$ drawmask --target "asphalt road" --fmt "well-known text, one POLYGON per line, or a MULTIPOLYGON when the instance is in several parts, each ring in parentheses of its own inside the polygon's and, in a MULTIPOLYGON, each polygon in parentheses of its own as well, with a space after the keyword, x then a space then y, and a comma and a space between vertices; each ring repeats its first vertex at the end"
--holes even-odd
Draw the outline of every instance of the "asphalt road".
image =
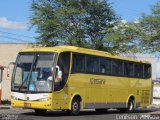
POLYGON ((66 113, 61 111, 47 111, 47 113, 45 115, 41 116, 36 115, 33 110, 23 109, 12 108, 10 109, 0 109, 0 120, 20 120, 160 120, 160 109, 138 109, 133 112, 135 113, 121 113, 117 110, 110 110, 104 113, 98 113, 93 110, 84 110, 80 112, 79 116, 70 116, 66 113))

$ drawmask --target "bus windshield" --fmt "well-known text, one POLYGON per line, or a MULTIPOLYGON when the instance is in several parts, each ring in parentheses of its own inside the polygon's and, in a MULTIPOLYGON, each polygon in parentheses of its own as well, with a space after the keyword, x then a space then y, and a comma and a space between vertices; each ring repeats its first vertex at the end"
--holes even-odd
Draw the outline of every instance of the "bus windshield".
POLYGON ((55 57, 55 53, 26 53, 24 54, 20 54, 18 55, 16 64, 13 75, 12 80, 12 90, 18 91, 35 92, 48 92, 52 90, 53 82, 53 69, 55 57))

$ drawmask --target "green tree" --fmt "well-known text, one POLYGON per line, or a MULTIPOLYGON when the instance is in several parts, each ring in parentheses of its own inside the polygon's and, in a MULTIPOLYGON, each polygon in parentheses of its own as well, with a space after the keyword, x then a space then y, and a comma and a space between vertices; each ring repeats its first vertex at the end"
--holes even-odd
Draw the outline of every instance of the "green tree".
POLYGON ((88 48, 96 49, 105 51, 116 54, 123 52, 128 52, 132 51, 134 52, 138 52, 139 41, 137 39, 139 32, 137 28, 139 28, 139 24, 131 23, 123 23, 121 19, 116 15, 110 3, 106 0, 33 0, 31 8, 32 11, 31 20, 32 25, 37 27, 36 32, 40 34, 37 38, 37 42, 43 45, 48 46, 53 46, 61 44, 64 45, 71 45, 88 48))
POLYGON ((32 9, 31 21, 32 25, 37 27, 36 32, 40 34, 37 38, 38 43, 41 43, 42 45, 51 46, 62 44, 72 45, 89 48, 102 50, 106 50, 107 49, 105 43, 108 30, 113 28, 115 23, 118 19, 111 6, 106 0, 33 0, 32 2, 31 11, 32 9))
POLYGON ((141 47, 139 47, 140 41, 139 42, 139 37, 140 33, 139 28, 140 27, 139 23, 133 22, 128 22, 124 20, 122 20, 118 22, 114 25, 114 28, 108 30, 107 32, 105 43, 109 51, 110 52, 114 54, 120 54, 125 53, 125 54, 141 52, 141 47))
POLYGON ((141 44, 140 44, 143 49, 148 52, 155 52, 160 51, 160 0, 156 5, 152 6, 151 10, 151 14, 149 15, 143 15, 141 21, 140 20, 141 28, 139 29, 141 33, 140 39, 141 37, 141 44))

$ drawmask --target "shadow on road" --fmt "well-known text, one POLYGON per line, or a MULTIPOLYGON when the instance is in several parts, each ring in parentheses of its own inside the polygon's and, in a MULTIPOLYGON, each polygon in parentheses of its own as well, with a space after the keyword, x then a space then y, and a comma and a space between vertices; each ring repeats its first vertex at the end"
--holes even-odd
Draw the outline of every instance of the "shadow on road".
MULTIPOLYGON (((80 116, 86 116, 101 115, 107 115, 122 114, 137 114, 144 113, 148 113, 153 112, 158 110, 156 109, 138 109, 136 110, 132 113, 122 113, 118 110, 109 110, 105 112, 100 112, 102 113, 98 112, 95 112, 97 111, 92 110, 88 111, 90 110, 81 111, 79 115, 80 116)), ((47 111, 47 113, 43 115, 37 115, 36 113, 32 112, 22 113, 21 115, 33 116, 52 117, 59 117, 70 116, 69 114, 63 111, 47 111)))

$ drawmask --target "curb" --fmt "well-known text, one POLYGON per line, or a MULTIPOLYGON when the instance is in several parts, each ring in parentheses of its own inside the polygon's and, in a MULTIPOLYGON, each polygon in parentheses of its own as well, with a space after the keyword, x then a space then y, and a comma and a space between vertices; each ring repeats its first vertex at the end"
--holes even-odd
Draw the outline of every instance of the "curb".
POLYGON ((160 108, 160 105, 155 105, 153 104, 147 107, 148 108, 158 108, 156 109, 160 108))

